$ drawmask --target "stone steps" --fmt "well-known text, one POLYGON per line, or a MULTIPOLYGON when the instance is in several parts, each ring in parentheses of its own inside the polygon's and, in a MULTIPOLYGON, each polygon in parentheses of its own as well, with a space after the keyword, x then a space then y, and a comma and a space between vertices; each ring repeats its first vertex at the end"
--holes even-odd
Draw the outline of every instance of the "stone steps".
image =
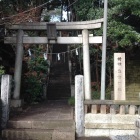
POLYGON ((2 136, 3 140, 67 140, 75 140, 75 125, 73 120, 51 120, 45 121, 25 120, 20 121, 10 120, 8 123, 8 129, 3 130, 2 132, 2 136))
POLYGON ((5 129, 7 130, 3 130, 2 134, 3 138, 3 140, 75 140, 75 135, 73 131, 65 130, 49 130, 33 129, 5 129))
POLYGON ((2 140, 75 140, 75 123, 73 119, 73 109, 72 107, 67 105, 66 101, 49 101, 43 103, 32 105, 31 106, 24 110, 19 114, 11 117, 7 124, 7 128, 2 131, 2 140))
MULTIPOLYGON (((61 61, 56 61, 58 62, 52 61, 50 72, 50 77, 48 86, 47 95, 47 99, 50 100, 65 100, 71 97, 71 93, 70 80, 70 76, 68 64, 68 62, 67 58, 65 62, 61 61)), ((61 53, 63 46, 62 48, 62 45, 60 49, 58 46, 56 48, 55 46, 53 51, 58 52, 60 51, 61 53)), ((65 45, 64 50, 67 48, 65 45)), ((57 59, 55 58, 54 58, 55 60, 57 59)))
POLYGON ((52 140, 52 136, 53 132, 52 130, 46 130, 30 129, 7 129, 2 131, 2 136, 4 140, 52 140))
POLYGON ((8 128, 21 129, 39 129, 43 130, 47 129, 45 130, 60 129, 58 130, 66 129, 70 131, 72 130, 73 131, 75 127, 74 122, 73 120, 49 120, 43 121, 39 120, 41 121, 37 120, 36 121, 34 120, 23 120, 19 121, 11 120, 8 123, 8 128))

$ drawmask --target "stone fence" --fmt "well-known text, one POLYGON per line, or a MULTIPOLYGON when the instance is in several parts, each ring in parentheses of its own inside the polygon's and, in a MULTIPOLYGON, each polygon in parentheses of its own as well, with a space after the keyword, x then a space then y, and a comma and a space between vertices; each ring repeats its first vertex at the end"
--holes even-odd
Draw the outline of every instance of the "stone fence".
POLYGON ((83 77, 82 75, 78 75, 75 79, 75 115, 76 129, 76 133, 78 137, 84 136, 88 137, 93 136, 123 136, 127 135, 129 136, 134 135, 135 131, 135 121, 139 118, 140 112, 140 102, 138 101, 126 101, 120 100, 122 101, 116 100, 85 100, 84 97, 84 90, 83 77))
POLYGON ((139 117, 140 113, 140 102, 134 101, 122 101, 104 100, 86 100, 84 101, 85 109, 85 125, 84 123, 85 129, 85 136, 97 136, 104 135, 102 136, 118 135, 122 136, 123 135, 134 135, 135 125, 135 120, 139 117))
POLYGON ((85 109, 85 113, 89 113, 96 114, 100 113, 103 114, 117 114, 126 115, 130 114, 128 115, 133 115, 140 114, 140 102, 138 101, 127 101, 119 100, 121 101, 117 100, 86 100, 84 101, 85 109))

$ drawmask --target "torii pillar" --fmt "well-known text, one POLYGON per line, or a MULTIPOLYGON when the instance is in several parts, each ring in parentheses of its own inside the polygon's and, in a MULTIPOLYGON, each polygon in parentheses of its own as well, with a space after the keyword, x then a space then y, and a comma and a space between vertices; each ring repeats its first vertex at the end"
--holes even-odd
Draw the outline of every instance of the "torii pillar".
POLYGON ((89 46, 89 34, 87 29, 83 29, 85 30, 82 30, 83 44, 83 65, 84 71, 83 69, 84 73, 84 85, 85 99, 91 99, 91 80, 90 65, 90 61, 89 46))
POLYGON ((16 56, 15 65, 14 80, 14 90, 13 99, 11 101, 11 107, 21 107, 22 103, 21 99, 20 98, 20 94, 21 80, 22 68, 23 52, 24 52, 23 49, 23 38, 24 34, 23 30, 19 29, 18 32, 17 37, 16 56))

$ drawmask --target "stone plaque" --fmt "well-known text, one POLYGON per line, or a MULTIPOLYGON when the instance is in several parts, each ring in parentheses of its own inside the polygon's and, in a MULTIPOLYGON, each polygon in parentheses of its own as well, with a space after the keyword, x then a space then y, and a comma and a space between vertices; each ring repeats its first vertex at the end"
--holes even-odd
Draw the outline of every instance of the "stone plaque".
POLYGON ((114 100, 126 100, 125 89, 125 53, 114 53, 114 100))

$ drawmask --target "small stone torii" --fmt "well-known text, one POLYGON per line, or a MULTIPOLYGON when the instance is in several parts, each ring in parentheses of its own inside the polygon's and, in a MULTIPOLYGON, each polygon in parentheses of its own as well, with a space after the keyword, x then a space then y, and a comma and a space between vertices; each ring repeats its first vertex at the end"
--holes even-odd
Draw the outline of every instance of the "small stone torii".
POLYGON ((11 106, 16 107, 20 107, 22 103, 21 99, 20 98, 20 93, 21 77, 22 69, 23 49, 23 44, 82 44, 83 42, 83 58, 84 78, 84 83, 85 99, 91 99, 91 85, 90 66, 90 61, 89 48, 89 44, 100 43, 102 43, 102 36, 98 36, 92 37, 94 36, 89 36, 89 32, 88 30, 101 28, 103 20, 104 19, 98 19, 96 20, 89 21, 75 22, 59 22, 55 23, 56 25, 56 30, 59 31, 67 31, 78 30, 76 31, 82 30, 82 36, 74 37, 57 37, 57 39, 56 40, 52 40, 54 39, 48 41, 48 37, 30 37, 24 36, 24 31, 43 31, 47 30, 47 28, 46 24, 51 24, 49 23, 44 22, 32 23, 27 23, 15 24, 10 26, 6 26, 7 29, 10 30, 15 30, 18 32, 16 37, 5 37, 5 38, 4 42, 7 44, 16 44, 17 49, 16 51, 15 70, 14 77, 15 87, 14 91, 13 100, 11 100, 11 106))

